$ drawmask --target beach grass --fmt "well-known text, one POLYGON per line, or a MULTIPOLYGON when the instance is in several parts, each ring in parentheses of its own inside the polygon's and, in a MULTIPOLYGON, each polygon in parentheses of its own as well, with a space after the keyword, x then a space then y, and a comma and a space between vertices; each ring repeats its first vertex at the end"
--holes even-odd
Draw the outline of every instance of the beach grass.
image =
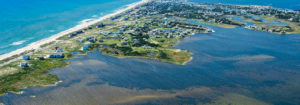
POLYGON ((63 60, 65 59, 47 59, 45 60, 34 60, 30 61, 31 65, 30 67, 23 68, 17 73, 8 75, 0 78, 0 94, 4 94, 7 92, 19 92, 19 89, 25 88, 33 86, 46 86, 50 84, 54 84, 57 82, 58 78, 57 76, 51 74, 47 74, 51 69, 59 67, 63 67, 67 65, 67 63, 63 60))

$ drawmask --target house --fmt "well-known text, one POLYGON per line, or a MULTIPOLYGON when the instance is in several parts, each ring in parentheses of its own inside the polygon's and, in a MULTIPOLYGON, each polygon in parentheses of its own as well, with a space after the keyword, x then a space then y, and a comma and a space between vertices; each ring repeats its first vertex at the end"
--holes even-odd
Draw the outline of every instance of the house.
POLYGON ((214 32, 214 30, 210 29, 207 31, 210 33, 214 32))
POLYGON ((57 52, 56 58, 64 58, 64 53, 63 49, 59 48, 58 48, 56 52, 57 52))
POLYGON ((68 37, 71 38, 77 35, 78 34, 73 33, 71 34, 69 34, 68 37))
POLYGON ((128 41, 128 37, 124 37, 123 39, 124 41, 128 41))
POLYGON ((281 31, 280 33, 281 35, 285 35, 286 33, 286 31, 281 31))
POLYGON ((120 29, 119 34, 123 34, 124 32, 125 31, 121 30, 120 29))
POLYGON ((56 53, 58 49, 61 49, 59 47, 55 47, 55 49, 56 53))
POLYGON ((152 47, 151 46, 143 45, 142 48, 147 49, 151 49, 152 47))
POLYGON ((111 21, 115 20, 115 17, 111 17, 110 19, 111 21))
POLYGON ((38 60, 44 60, 45 58, 41 56, 36 58, 40 59, 38 60))
POLYGON ((96 38, 95 37, 91 39, 90 38, 89 42, 94 43, 96 42, 96 38))
POLYGON ((47 57, 50 58, 56 58, 56 56, 57 55, 51 54, 47 57))
POLYGON ((133 40, 133 45, 135 46, 140 44, 138 40, 136 39, 133 40))
POLYGON ((147 38, 143 38, 144 41, 148 42, 148 39, 147 38))
POLYGON ((75 34, 80 34, 84 32, 82 30, 78 30, 78 32, 77 30, 75 34))
POLYGON ((116 33, 115 33, 111 36, 115 38, 119 37, 120 36, 116 33))
POLYGON ((82 48, 83 51, 89 50, 88 49, 90 45, 91 44, 85 44, 82 48))
POLYGON ((94 37, 94 36, 90 36, 85 39, 88 40, 95 38, 94 37))
POLYGON ((102 23, 100 23, 95 27, 100 28, 102 28, 106 26, 102 23))
POLYGON ((180 34, 179 36, 180 38, 184 38, 186 36, 184 34, 180 34))
POLYGON ((174 35, 168 35, 167 38, 174 38, 174 35))
POLYGON ((125 29, 127 26, 128 25, 122 25, 121 28, 125 29))
POLYGON ((170 33, 168 32, 166 32, 167 37, 170 33))
POLYGON ((84 43, 84 39, 80 39, 79 41, 80 43, 84 43))
POLYGON ((157 35, 156 34, 155 38, 161 38, 161 36, 157 35))
POLYGON ((108 45, 103 45, 102 48, 108 48, 108 45))
POLYGON ((23 58, 23 60, 30 60, 30 56, 28 55, 24 55, 23 58))
POLYGON ((63 52, 59 52, 56 56, 56 58, 64 58, 64 53, 63 52))
POLYGON ((62 52, 63 53, 64 52, 63 49, 59 48, 55 51, 58 53, 62 52))
POLYGON ((29 67, 29 64, 26 62, 21 62, 20 65, 20 67, 29 67))
POLYGON ((168 18, 166 16, 164 19, 164 24, 167 25, 168 25, 168 18))
POLYGON ((150 55, 154 55, 155 53, 152 51, 149 52, 150 55))
POLYGON ((124 17, 123 20, 125 21, 129 20, 129 17, 124 17))

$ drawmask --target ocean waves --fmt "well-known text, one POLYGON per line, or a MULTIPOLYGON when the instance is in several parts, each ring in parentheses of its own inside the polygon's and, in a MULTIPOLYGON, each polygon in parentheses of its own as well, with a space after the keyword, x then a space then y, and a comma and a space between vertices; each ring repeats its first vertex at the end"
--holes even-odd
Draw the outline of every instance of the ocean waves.
POLYGON ((13 46, 20 45, 26 42, 28 40, 20 40, 22 41, 17 41, 10 44, 11 45, 13 46))

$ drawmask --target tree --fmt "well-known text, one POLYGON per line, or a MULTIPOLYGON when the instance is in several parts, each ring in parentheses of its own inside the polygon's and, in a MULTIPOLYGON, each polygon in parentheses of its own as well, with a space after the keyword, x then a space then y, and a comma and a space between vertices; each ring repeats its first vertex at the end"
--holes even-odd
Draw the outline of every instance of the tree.
POLYGON ((159 53, 158 58, 165 59, 169 59, 168 55, 164 52, 161 50, 159 50, 159 53))

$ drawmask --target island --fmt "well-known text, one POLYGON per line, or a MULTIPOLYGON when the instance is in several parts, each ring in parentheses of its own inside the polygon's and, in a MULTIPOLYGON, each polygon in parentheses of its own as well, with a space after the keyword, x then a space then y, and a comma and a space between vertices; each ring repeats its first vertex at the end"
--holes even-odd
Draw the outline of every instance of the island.
POLYGON ((92 51, 99 51, 103 54, 121 58, 130 57, 152 59, 160 61, 179 65, 183 65, 192 60, 192 52, 182 49, 174 48, 175 44, 187 37, 201 33, 212 33, 215 31, 206 25, 216 26, 225 28, 244 27, 250 29, 282 34, 286 34, 299 33, 299 11, 283 10, 267 6, 254 6, 218 4, 204 4, 192 3, 179 0, 175 1, 162 0, 158 1, 150 0, 146 0, 129 7, 118 13, 107 16, 88 25, 83 26, 78 29, 62 35, 58 36, 53 40, 43 44, 32 50, 27 50, 1 60, 0 63, 0 94, 4 95, 9 92, 13 92, 18 93, 20 89, 35 86, 47 86, 57 84, 59 79, 56 75, 48 74, 49 71, 55 68, 64 67, 71 63, 66 61, 74 58, 76 54, 86 54, 92 51), (286 25, 263 24, 271 21, 281 21, 287 23, 286 25), (248 22, 255 24, 247 26, 246 22, 235 20, 236 16, 242 18, 248 22), (256 17, 265 17, 263 19, 256 17), (193 20, 197 22, 188 21, 193 20))

